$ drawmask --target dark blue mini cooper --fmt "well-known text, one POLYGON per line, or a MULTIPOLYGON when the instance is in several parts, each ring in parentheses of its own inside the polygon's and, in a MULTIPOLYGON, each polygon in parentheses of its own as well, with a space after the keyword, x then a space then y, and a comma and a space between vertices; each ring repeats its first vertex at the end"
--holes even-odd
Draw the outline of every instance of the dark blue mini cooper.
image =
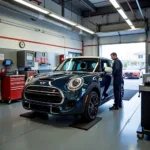
POLYGON ((44 75, 36 75, 27 79, 25 88, 23 94, 23 107, 28 110, 32 110, 36 112, 58 115, 81 115, 87 120, 93 120, 97 115, 98 111, 98 107, 112 98, 113 94, 112 77, 111 75, 112 71, 111 66, 112 68, 112 61, 108 59, 97 57, 78 57, 72 58, 67 59, 55 69, 53 73, 51 73, 44 75))

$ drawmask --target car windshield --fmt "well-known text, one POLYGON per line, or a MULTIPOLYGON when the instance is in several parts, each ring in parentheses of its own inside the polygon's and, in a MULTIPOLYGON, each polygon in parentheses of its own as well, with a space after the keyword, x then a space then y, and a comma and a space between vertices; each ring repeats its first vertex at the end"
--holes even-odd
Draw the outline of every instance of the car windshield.
POLYGON ((125 69, 127 70, 139 70, 139 67, 135 66, 130 66, 125 69))
POLYGON ((79 71, 92 72, 97 71, 98 65, 98 58, 71 58, 64 61, 64 62, 57 67, 55 71, 79 71))

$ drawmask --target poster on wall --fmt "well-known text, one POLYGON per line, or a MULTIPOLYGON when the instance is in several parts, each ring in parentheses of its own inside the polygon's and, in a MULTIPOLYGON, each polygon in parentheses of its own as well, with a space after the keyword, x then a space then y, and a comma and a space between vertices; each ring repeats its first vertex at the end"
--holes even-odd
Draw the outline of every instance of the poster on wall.
POLYGON ((3 61, 4 59, 4 54, 0 54, 0 61, 3 61))

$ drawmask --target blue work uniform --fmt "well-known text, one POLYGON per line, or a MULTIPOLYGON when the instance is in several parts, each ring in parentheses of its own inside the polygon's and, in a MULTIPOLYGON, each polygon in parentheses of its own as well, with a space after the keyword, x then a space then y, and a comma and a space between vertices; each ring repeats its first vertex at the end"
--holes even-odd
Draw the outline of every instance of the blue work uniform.
POLYGON ((117 107, 121 105, 122 101, 121 94, 121 84, 123 79, 122 78, 122 63, 117 57, 114 61, 113 66, 113 70, 112 74, 114 79, 113 84, 114 92, 114 96, 115 100, 114 101, 116 107, 117 105, 117 107))

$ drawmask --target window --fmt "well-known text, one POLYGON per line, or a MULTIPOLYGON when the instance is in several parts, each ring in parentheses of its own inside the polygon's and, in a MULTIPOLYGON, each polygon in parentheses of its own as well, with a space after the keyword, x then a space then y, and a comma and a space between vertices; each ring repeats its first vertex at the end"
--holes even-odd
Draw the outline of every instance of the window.
POLYGON ((97 67, 98 62, 99 63, 99 59, 95 58, 72 58, 68 59, 61 64, 60 65, 55 71, 82 71, 91 72, 95 71, 98 72, 99 70, 99 65, 97 67))
POLYGON ((140 59, 143 59, 143 55, 138 55, 139 60, 140 59))
POLYGON ((112 67, 112 61, 103 59, 101 61, 101 71, 104 72, 106 67, 112 67))
POLYGON ((80 56, 81 56, 81 53, 68 52, 69 59, 70 58, 80 56))
POLYGON ((64 65, 63 70, 72 70, 73 67, 75 62, 71 61, 69 61, 64 65))

